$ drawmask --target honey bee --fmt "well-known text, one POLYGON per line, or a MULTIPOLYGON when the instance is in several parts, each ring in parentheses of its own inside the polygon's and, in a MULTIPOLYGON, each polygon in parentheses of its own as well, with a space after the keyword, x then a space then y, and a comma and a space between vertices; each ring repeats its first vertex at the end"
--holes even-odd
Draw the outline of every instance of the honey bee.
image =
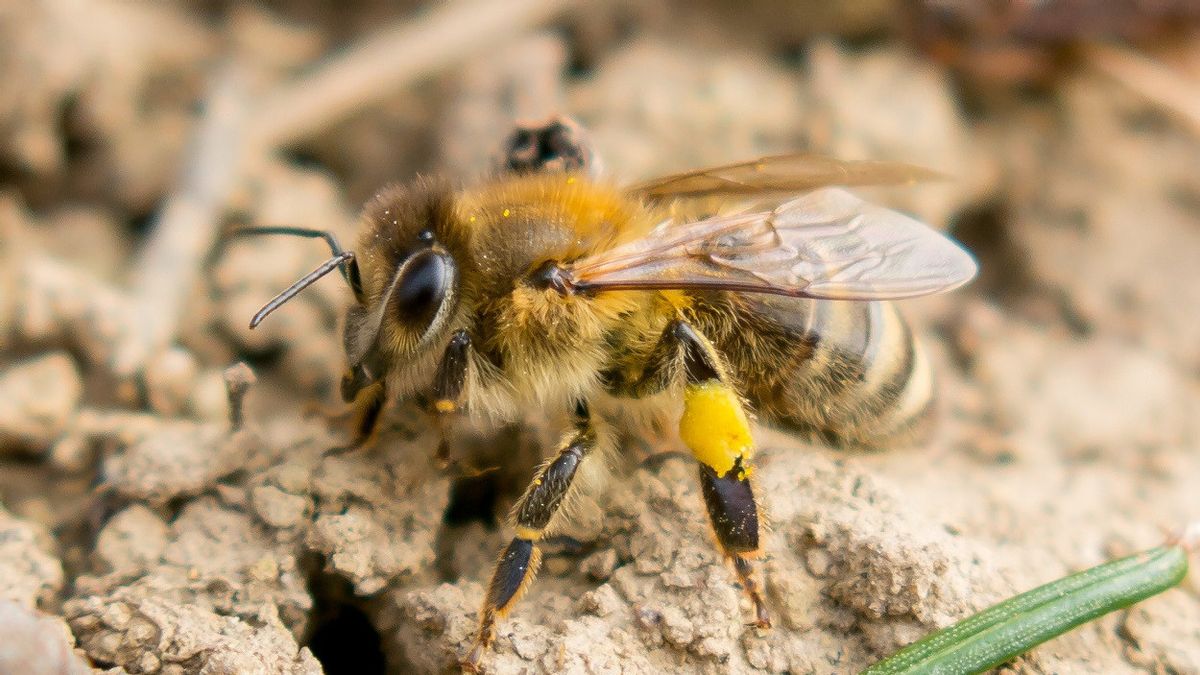
POLYGON ((358 413, 358 441, 369 438, 388 397, 424 397, 441 429, 455 414, 511 422, 528 410, 566 411, 576 422, 539 470, 512 512, 513 537, 496 562, 466 665, 477 665, 494 638, 496 620, 510 610, 537 573, 540 541, 561 522, 560 508, 581 465, 615 445, 615 412, 646 405, 675 410, 680 438, 696 458, 702 493, 718 544, 755 609, 755 624, 771 625, 752 562, 760 547, 760 510, 755 497, 750 410, 765 422, 847 446, 878 447, 916 437, 934 400, 930 366, 911 330, 888 301, 945 291, 966 283, 977 273, 973 257, 953 241, 908 216, 862 201, 844 186, 907 183, 935 175, 911 165, 788 154, 682 173, 621 188, 588 173, 587 155, 569 143, 572 127, 556 124, 526 134, 508 169, 467 190, 430 178, 383 190, 363 208, 358 251, 343 251, 329 233, 291 228, 261 228, 257 231, 324 237, 334 256, 263 307, 251 326, 324 274, 340 269, 355 297, 346 314, 345 343, 348 366, 341 393, 358 413), (769 208, 739 206, 773 199, 769 208), (739 207, 710 208, 714 200, 739 207))

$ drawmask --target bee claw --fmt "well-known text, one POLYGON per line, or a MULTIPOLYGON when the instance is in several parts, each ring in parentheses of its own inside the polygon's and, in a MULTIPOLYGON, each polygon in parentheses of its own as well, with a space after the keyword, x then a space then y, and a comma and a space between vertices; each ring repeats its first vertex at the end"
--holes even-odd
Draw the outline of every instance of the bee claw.
POLYGON ((769 617, 761 616, 751 621, 748 621, 743 624, 745 628, 751 628, 760 631, 766 631, 773 628, 773 624, 769 617))
POLYGON ((439 459, 436 465, 438 469, 445 472, 452 473, 453 477, 460 479, 470 479, 477 478, 498 471, 500 467, 495 465, 482 468, 478 468, 468 463, 455 459, 448 459, 443 461, 439 459))
POLYGON ((477 640, 465 657, 461 658, 457 664, 463 673, 469 673, 478 674, 484 672, 481 662, 487 647, 483 642, 477 640))
POLYGON ((302 417, 308 419, 321 418, 328 424, 332 426, 342 423, 349 417, 350 411, 343 406, 331 406, 318 402, 310 402, 304 404, 302 411, 302 417))
POLYGON ((454 462, 452 461, 448 439, 442 438, 437 447, 434 457, 435 465, 437 469, 444 471, 450 468, 454 462))
MULTIPOLYGON (((355 420, 355 412, 352 407, 344 406, 333 407, 317 402, 309 402, 304 407, 302 415, 305 419, 317 419, 322 421, 328 430, 337 433, 357 436, 354 426, 355 420)), ((357 438, 346 446, 339 446, 330 450, 330 453, 339 453, 369 447, 373 441, 373 436, 365 438, 357 438)))
POLYGON ((767 609, 760 596, 755 592, 751 598, 755 606, 755 620, 747 624, 748 627, 752 627, 760 631, 767 630, 772 628, 772 622, 767 609))
POLYGON ((321 454, 325 457, 332 457, 341 456, 349 453, 357 449, 352 445, 343 445, 339 446, 334 446, 329 448, 321 454))
POLYGON ((463 473, 463 478, 477 478, 498 471, 500 467, 495 465, 482 468, 477 468, 469 465, 464 468, 463 473))

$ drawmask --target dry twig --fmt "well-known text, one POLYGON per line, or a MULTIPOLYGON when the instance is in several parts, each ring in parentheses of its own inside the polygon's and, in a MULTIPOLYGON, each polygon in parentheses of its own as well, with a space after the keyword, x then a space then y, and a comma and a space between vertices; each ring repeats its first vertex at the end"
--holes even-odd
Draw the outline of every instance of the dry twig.
POLYGON ((422 17, 385 30, 362 41, 345 53, 330 60, 310 74, 284 86, 268 97, 256 115, 252 129, 252 138, 263 147, 284 146, 314 134, 345 116, 392 95, 402 87, 451 64, 490 48, 554 17, 572 4, 574 0, 460 0, 442 4, 422 17))
POLYGON ((217 240, 218 226, 229 196, 238 183, 244 152, 243 143, 248 94, 240 73, 231 65, 218 74, 207 101, 179 187, 167 200, 158 216, 147 241, 134 263, 133 301, 139 329, 130 334, 133 338, 118 348, 113 368, 116 375, 126 379, 138 372, 150 356, 174 340, 187 297, 195 285, 204 259, 217 240))
POLYGON ((150 356, 174 341, 188 294, 192 290, 204 258, 216 242, 222 209, 241 178, 242 166, 257 153, 267 152, 317 132, 354 111, 390 95, 411 82, 508 39, 560 13, 574 0, 464 0, 444 5, 422 17, 379 32, 311 73, 278 88, 255 113, 248 112, 248 93, 232 66, 218 76, 196 135, 190 161, 178 190, 169 197, 135 265, 133 297, 139 326, 117 350, 113 370, 121 379, 135 375, 150 356))
POLYGON ((1126 48, 1096 43, 1084 47, 1087 60, 1092 66, 1187 124, 1195 133, 1200 134, 1200 83, 1178 72, 1159 61, 1126 48))
POLYGON ((256 377, 250 367, 243 362, 239 362, 223 370, 223 377, 226 384, 228 400, 230 426, 233 431, 237 431, 242 428, 244 420, 244 397, 248 390, 256 381, 256 377))

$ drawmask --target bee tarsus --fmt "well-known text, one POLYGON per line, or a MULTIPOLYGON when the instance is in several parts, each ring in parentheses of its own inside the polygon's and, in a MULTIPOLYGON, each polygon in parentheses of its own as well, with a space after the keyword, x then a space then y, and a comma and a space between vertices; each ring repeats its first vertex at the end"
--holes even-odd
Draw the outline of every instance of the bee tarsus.
POLYGON ((559 507, 571 486, 578 468, 596 444, 596 431, 583 421, 581 428, 559 452, 555 458, 540 470, 523 495, 514 510, 515 535, 501 554, 493 572, 480 615, 480 624, 476 639, 466 661, 476 663, 494 639, 495 620, 508 612, 535 578, 540 561, 540 550, 537 545, 552 520, 558 513, 559 507))

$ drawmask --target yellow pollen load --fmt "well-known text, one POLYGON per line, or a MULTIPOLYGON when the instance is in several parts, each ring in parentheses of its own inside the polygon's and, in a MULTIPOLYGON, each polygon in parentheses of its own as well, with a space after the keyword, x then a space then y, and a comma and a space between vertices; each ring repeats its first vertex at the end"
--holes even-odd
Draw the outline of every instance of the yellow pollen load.
POLYGON ((434 403, 435 411, 442 413, 452 413, 458 408, 454 401, 446 399, 439 399, 434 403))
MULTIPOLYGON (((753 454, 754 446, 747 418, 735 393, 727 385, 715 380, 710 380, 702 383, 687 386, 684 395, 684 409, 679 428, 681 438, 691 450, 696 459, 714 470, 718 476, 723 476, 733 469, 738 458, 743 458, 743 464, 748 463, 753 454)), ((749 474, 743 473, 736 478, 743 479, 749 474)))

